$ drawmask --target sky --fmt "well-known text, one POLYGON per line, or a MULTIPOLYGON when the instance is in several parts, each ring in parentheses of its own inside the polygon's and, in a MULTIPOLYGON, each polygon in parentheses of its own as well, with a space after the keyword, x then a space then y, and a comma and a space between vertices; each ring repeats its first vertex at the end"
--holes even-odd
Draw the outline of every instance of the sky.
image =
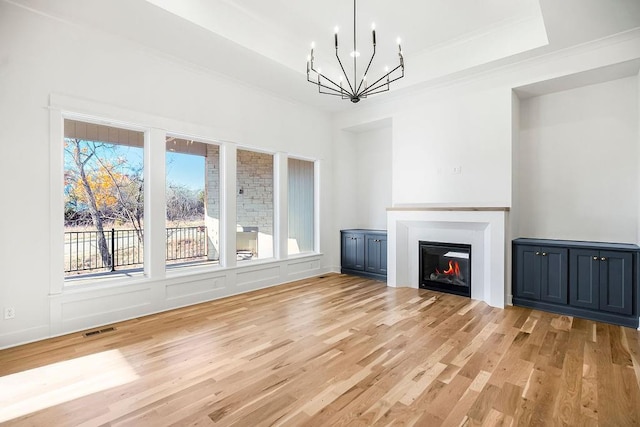
POLYGON ((201 156, 166 151, 166 169, 167 183, 183 185, 193 190, 204 190, 205 161, 205 157, 201 156))

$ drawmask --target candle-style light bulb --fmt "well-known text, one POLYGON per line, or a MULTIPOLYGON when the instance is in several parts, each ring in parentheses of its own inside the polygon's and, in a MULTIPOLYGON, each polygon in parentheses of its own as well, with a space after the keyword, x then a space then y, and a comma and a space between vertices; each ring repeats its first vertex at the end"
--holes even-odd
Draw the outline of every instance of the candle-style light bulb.
POLYGON ((399 52, 402 52, 401 43, 401 39, 399 36, 396 41, 397 41, 398 46, 399 50, 399 52))

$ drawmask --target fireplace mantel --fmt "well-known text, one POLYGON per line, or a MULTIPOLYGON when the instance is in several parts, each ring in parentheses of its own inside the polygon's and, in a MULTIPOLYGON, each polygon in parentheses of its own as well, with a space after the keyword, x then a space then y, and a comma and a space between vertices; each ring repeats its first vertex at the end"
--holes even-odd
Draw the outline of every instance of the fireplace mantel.
POLYGON ((490 211, 507 212, 511 209, 509 207, 477 206, 463 206, 441 205, 417 205, 415 206, 408 205, 404 206, 398 206, 386 208, 387 212, 396 211, 396 212, 407 211, 490 211))
POLYGON ((387 280, 388 286, 418 288, 418 245, 419 240, 440 241, 468 244, 472 246, 473 255, 472 278, 472 298, 481 300, 492 306, 503 308, 506 302, 507 274, 506 249, 506 227, 509 208, 491 206, 446 205, 435 205, 395 206, 387 209, 388 249, 388 273, 387 280))

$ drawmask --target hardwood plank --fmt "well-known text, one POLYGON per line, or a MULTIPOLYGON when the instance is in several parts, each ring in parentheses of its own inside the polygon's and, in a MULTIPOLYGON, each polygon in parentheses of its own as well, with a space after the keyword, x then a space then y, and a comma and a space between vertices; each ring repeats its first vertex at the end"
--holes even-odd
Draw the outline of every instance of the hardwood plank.
POLYGON ((590 425, 640 425, 640 333, 632 329, 518 307, 492 308, 482 302, 426 290, 386 287, 384 283, 333 273, 323 278, 314 278, 118 323, 115 331, 86 338, 78 333, 0 351, 0 423, 12 426, 42 425, 67 426, 125 425, 138 426, 262 426, 331 426, 590 425))

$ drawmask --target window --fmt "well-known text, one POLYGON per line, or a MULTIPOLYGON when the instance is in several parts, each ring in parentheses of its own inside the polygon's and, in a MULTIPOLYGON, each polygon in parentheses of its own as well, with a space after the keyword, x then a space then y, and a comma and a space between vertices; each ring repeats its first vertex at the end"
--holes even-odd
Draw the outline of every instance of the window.
POLYGON ((144 132, 64 119, 64 269, 66 277, 90 273, 101 273, 127 269, 140 269, 143 265, 144 197, 143 172, 144 132))
POLYGON ((166 141, 166 259, 167 265, 180 266, 204 262, 218 262, 220 253, 219 229, 220 225, 219 146, 177 137, 167 136, 166 141))
POLYGON ((236 247, 238 260, 264 259, 273 257, 273 227, 274 195, 273 190, 274 162, 273 155, 240 149, 237 151, 236 186, 237 192, 236 247))
POLYGON ((289 158, 288 165, 288 254, 297 254, 306 252, 310 252, 314 250, 314 162, 289 158))
POLYGON ((64 184, 52 199, 59 225, 64 222, 64 233, 52 232, 51 241, 57 247, 64 247, 52 260, 52 270, 64 264, 64 282, 60 281, 59 286, 89 283, 86 279, 121 278, 126 276, 156 279, 164 277, 165 270, 174 270, 194 265, 219 265, 225 248, 236 246, 236 252, 224 255, 242 261, 272 259, 276 257, 275 244, 288 239, 287 248, 278 246, 279 256, 313 253, 317 246, 317 203, 315 165, 313 161, 282 157, 285 162, 277 161, 273 154, 246 149, 229 148, 232 155, 223 158, 224 147, 178 134, 168 134, 156 127, 150 129, 69 115, 60 122, 64 155, 52 158, 52 169, 58 177, 63 169, 64 184), (224 187, 230 192, 235 178, 235 206, 236 218, 227 216, 234 211, 233 204, 225 215, 222 184, 225 167, 236 174, 224 187), (288 196, 278 197, 275 185, 276 173, 288 176, 287 188, 282 187, 288 196), (287 234, 275 236, 277 211, 282 213, 282 232, 287 234), (231 221, 226 227, 221 222, 225 217, 231 221), (150 178, 162 175, 164 170, 164 181, 150 178), (225 231, 226 241, 221 241, 221 230, 225 231), (223 160, 237 164, 222 164, 223 160))

